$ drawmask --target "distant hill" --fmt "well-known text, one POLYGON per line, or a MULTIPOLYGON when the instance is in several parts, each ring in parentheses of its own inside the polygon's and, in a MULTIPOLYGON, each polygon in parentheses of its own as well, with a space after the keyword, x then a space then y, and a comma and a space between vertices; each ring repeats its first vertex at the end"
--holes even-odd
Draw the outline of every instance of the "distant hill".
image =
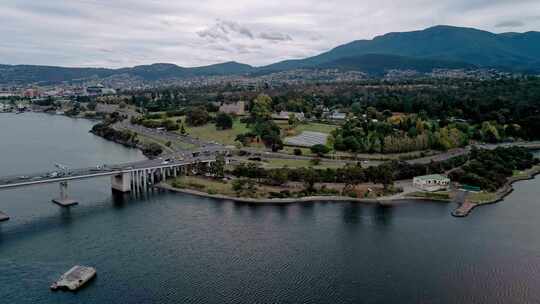
POLYGON ((389 69, 410 69, 427 72, 435 68, 460 68, 487 67, 515 71, 540 73, 540 33, 536 32, 496 34, 476 29, 447 26, 436 26, 424 30, 398 33, 389 33, 370 40, 359 40, 339 46, 329 51, 316 56, 303 59, 284 61, 261 67, 257 67, 235 62, 229 62, 201 67, 188 68, 166 63, 161 63, 117 69, 95 68, 71 68, 47 66, 19 65, 0 65, 0 83, 34 83, 38 82, 53 83, 97 78, 98 79, 123 74, 137 77, 149 81, 176 78, 183 78, 201 76, 254 74, 262 74, 297 69, 314 69, 337 68, 347 70, 356 70, 376 74, 380 74, 389 69))
POLYGON ((0 83, 32 83, 41 82, 56 83, 66 81, 73 81, 78 79, 101 78, 107 77, 114 74, 114 70, 102 68, 71 68, 48 66, 22 65, 0 65, 0 83))
POLYGON ((113 70, 113 74, 122 73, 140 77, 146 80, 155 80, 175 78, 181 78, 201 76, 232 75, 246 74, 254 70, 254 68, 248 65, 235 62, 227 62, 224 63, 200 67, 186 68, 171 64, 161 63, 149 65, 136 66, 132 68, 126 68, 115 70, 113 70))
POLYGON ((268 70, 286 70, 298 68, 309 68, 344 58, 370 54, 392 55, 434 60, 462 62, 483 67, 496 67, 515 70, 527 70, 540 71, 540 33, 538 32, 496 34, 476 29, 447 26, 436 26, 424 30, 398 33, 391 33, 379 36, 371 40, 360 40, 339 46, 329 51, 313 57, 299 60, 289 60, 263 67, 268 70))
POLYGON ((66 81, 74 81, 94 78, 98 79, 116 75, 125 74, 138 77, 148 81, 176 78, 183 78, 201 76, 228 75, 245 74, 251 72, 254 68, 248 65, 233 62, 224 63, 201 67, 188 68, 182 67, 172 64, 160 63, 149 65, 143 65, 130 68, 113 69, 99 68, 74 68, 47 66, 25 65, 0 65, 0 83, 35 83, 39 82, 52 83, 56 83, 66 81))
MULTIPOLYGON (((297 65, 288 69, 304 68, 311 69, 311 68, 320 69, 339 69, 345 71, 361 71, 372 75, 379 76, 384 74, 389 70, 415 70, 424 73, 430 72, 437 68, 448 69, 458 69, 462 68, 467 69, 477 68, 476 65, 460 62, 431 59, 421 59, 410 57, 392 55, 374 54, 367 54, 340 58, 327 62, 297 65)), ((263 67, 258 70, 260 74, 280 70, 270 67, 263 67)))

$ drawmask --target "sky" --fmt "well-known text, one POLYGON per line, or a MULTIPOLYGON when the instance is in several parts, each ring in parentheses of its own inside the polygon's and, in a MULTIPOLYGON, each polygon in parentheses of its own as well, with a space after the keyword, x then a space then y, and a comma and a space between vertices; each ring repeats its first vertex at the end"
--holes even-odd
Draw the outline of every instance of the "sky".
POLYGON ((418 30, 439 24, 473 27, 494 32, 522 32, 540 29, 540 1, 535 0, 274 0, 105 0, 0 0, 0 64, 28 64, 114 68, 162 62, 177 64, 181 66, 199 66, 229 61, 235 61, 260 66, 287 59, 303 58, 315 55, 354 40, 369 39, 385 33, 418 30))

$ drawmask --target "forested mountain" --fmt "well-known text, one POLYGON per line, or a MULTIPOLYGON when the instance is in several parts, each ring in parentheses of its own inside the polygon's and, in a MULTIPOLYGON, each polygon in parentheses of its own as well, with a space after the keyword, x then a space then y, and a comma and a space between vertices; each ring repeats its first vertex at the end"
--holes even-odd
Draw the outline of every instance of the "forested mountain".
POLYGON ((371 54, 381 54, 447 61, 463 62, 484 67, 497 67, 518 70, 525 70, 540 71, 540 33, 538 32, 496 34, 476 29, 445 26, 436 26, 424 30, 398 33, 389 33, 370 40, 360 40, 339 46, 329 51, 316 56, 300 60, 290 60, 281 62, 265 67, 266 69, 279 70, 312 67, 331 62, 343 58, 371 54))
POLYGON ((22 65, 0 65, 0 83, 33 83, 40 82, 55 83, 65 81, 74 81, 93 78, 103 78, 115 75, 127 74, 128 75, 141 78, 148 81, 176 78, 182 78, 202 76, 230 75, 245 74, 251 72, 254 68, 248 65, 232 62, 228 62, 209 66, 189 68, 182 67, 172 64, 160 63, 149 65, 143 65, 130 68, 113 69, 99 68, 73 68, 46 66, 22 65))
POLYGON ((435 68, 464 68, 485 67, 524 72, 540 73, 540 32, 496 34, 476 29, 445 26, 438 26, 419 31, 386 34, 370 40, 358 40, 335 48, 319 55, 304 59, 285 61, 262 67, 255 67, 235 62, 229 62, 201 67, 186 68, 171 64, 162 63, 117 69, 95 68, 72 68, 45 66, 19 65, 0 65, 0 83, 23 83, 75 81, 80 79, 101 78, 124 74, 150 81, 174 78, 183 78, 200 76, 235 75, 255 73, 260 74, 298 69, 318 69, 337 68, 345 70, 355 70, 379 75, 389 69, 409 69, 427 72, 435 68))

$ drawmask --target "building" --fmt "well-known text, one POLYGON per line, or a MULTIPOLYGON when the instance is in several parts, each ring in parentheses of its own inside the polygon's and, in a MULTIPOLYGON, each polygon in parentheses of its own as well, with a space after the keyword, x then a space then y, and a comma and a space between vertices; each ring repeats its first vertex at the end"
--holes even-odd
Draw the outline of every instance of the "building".
POLYGON ((335 111, 330 112, 329 110, 325 109, 323 112, 323 117, 329 120, 338 121, 342 121, 346 120, 348 114, 335 111))
POLYGON ((224 104, 219 107, 219 111, 224 113, 238 115, 245 115, 245 102, 243 101, 237 101, 239 102, 228 104, 224 104))
POLYGON ((42 91, 38 88, 30 88, 25 90, 24 90, 22 95, 25 97, 32 98, 38 98, 42 96, 42 91))
POLYGON ((280 113, 274 114, 272 116, 273 119, 278 120, 288 120, 292 114, 297 120, 301 121, 303 121, 305 120, 305 116, 303 112, 297 113, 299 112, 293 112, 281 111, 280 113))
POLYGON ((93 86, 88 86, 86 89, 87 94, 91 96, 103 95, 102 94, 102 92, 104 88, 104 86, 100 84, 93 86))
POLYGON ((432 192, 449 189, 451 180, 445 176, 436 174, 434 175, 430 175, 414 177, 413 182, 414 187, 424 191, 432 192))

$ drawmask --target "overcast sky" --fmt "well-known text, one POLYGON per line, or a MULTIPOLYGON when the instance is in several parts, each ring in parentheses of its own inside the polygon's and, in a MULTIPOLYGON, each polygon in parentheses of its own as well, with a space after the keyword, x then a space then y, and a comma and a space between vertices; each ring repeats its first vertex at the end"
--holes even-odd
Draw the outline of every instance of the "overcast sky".
POLYGON ((174 63, 183 66, 198 66, 233 60, 254 65, 263 65, 286 59, 308 57, 356 39, 369 39, 388 32, 416 30, 440 24, 474 27, 495 32, 540 30, 540 0, 308 0, 174 0, 1 0, 0 17, 0 64, 30 64, 105 67, 121 67, 160 62, 174 63))

